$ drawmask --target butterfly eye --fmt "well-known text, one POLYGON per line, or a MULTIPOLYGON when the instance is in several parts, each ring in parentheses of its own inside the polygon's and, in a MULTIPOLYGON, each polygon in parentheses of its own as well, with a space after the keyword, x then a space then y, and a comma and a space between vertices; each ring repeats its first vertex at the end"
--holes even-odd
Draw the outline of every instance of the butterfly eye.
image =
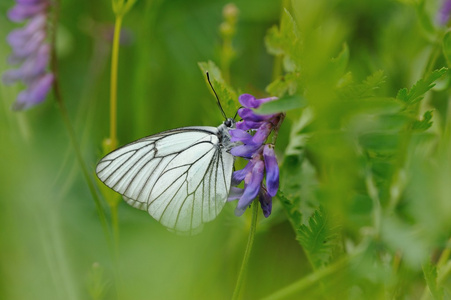
POLYGON ((234 122, 234 120, 230 118, 228 118, 228 120, 227 118, 225 122, 224 120, 224 125, 230 128, 231 127, 233 126, 234 122))

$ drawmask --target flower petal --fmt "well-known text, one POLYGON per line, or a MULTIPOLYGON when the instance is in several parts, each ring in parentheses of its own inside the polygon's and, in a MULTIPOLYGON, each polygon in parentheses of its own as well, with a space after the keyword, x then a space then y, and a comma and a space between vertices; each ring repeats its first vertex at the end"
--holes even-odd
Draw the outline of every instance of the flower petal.
POLYGON ((279 185, 279 170, 277 160, 275 155, 274 148, 272 144, 268 144, 264 146, 263 153, 264 160, 265 164, 266 174, 266 183, 268 194, 273 197, 277 194, 278 189, 279 185))
POLYGON ((267 190, 262 187, 259 192, 259 200, 263 213, 266 218, 271 214, 272 208, 272 197, 268 194, 267 190))
POLYGON ((8 11, 8 17, 11 21, 16 22, 21 22, 27 19, 44 11, 47 5, 46 1, 38 1, 40 2, 35 1, 37 2, 27 4, 25 3, 18 3, 12 8, 8 11))
POLYGON ((245 178, 245 187, 244 192, 241 198, 239 199, 237 207, 239 209, 246 208, 257 196, 260 189, 263 178, 264 172, 264 163, 260 160, 255 163, 252 172, 247 174, 245 178))
POLYGON ((22 71, 19 69, 11 69, 13 70, 8 70, 3 73, 2 78, 3 83, 8 85, 13 83, 21 79, 22 77, 22 71))
POLYGON ((261 115, 254 113, 254 111, 252 109, 248 108, 241 108, 238 110, 238 114, 243 120, 248 121, 259 122, 266 121, 270 119, 274 116, 274 114, 266 115, 261 115))
POLYGON ((229 132, 231 136, 231 142, 241 142, 245 144, 252 140, 253 136, 251 135, 247 132, 243 130, 239 129, 230 129, 229 132))
POLYGON ((18 58, 23 58, 30 55, 34 52, 38 50, 40 45, 42 44, 47 34, 43 31, 38 31, 29 38, 25 38, 19 37, 19 34, 13 32, 9 37, 8 35, 8 41, 11 46, 13 50, 13 55, 18 58))
POLYGON ((232 187, 231 187, 227 201, 229 201, 238 200, 243 194, 244 190, 240 188, 232 187))
POLYGON ((261 126, 262 122, 256 122, 243 120, 236 123, 236 127, 237 129, 246 130, 253 130, 257 129, 261 126))
POLYGON ((265 122, 258 128, 255 134, 252 139, 252 143, 255 144, 260 145, 264 142, 265 142, 271 132, 272 128, 272 124, 270 123, 265 122))
POLYGON ((40 75, 44 73, 49 61, 50 57, 50 46, 47 44, 43 44, 39 49, 39 51, 34 55, 27 58, 20 69, 22 72, 22 78, 26 83, 32 81, 35 77, 40 75))
POLYGON ((16 101, 11 108, 14 110, 23 110, 31 107, 43 101, 47 95, 50 89, 54 79, 53 74, 45 74, 36 80, 28 89, 21 92, 18 96, 16 101))
POLYGON ((233 172, 232 177, 232 186, 235 186, 242 182, 245 178, 246 174, 252 171, 253 166, 255 162, 252 160, 250 160, 244 168, 240 170, 236 171, 233 172))
POLYGON ((231 149, 230 153, 234 156, 247 158, 251 158, 256 151, 261 147, 261 145, 249 144, 245 145, 240 145, 235 147, 231 149))
POLYGON ((249 94, 243 94, 239 96, 239 102, 244 106, 250 108, 257 108, 259 105, 255 97, 249 94))

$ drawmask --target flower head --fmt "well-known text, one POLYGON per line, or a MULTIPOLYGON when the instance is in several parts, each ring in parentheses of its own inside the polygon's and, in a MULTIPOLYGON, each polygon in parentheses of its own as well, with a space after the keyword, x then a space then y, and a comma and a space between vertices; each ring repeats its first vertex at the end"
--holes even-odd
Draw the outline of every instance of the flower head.
POLYGON ((272 204, 272 198, 276 195, 279 184, 279 170, 273 144, 264 144, 273 130, 277 130, 280 123, 283 119, 283 114, 260 115, 255 113, 251 108, 257 108, 263 103, 277 99, 274 97, 258 99, 249 94, 244 94, 239 97, 239 102, 245 107, 238 109, 238 115, 243 119, 236 123, 236 129, 230 129, 231 142, 238 142, 238 145, 231 149, 232 155, 244 158, 248 160, 247 165, 242 169, 234 172, 232 178, 232 185, 236 186, 244 180, 244 189, 232 187, 228 200, 238 200, 238 204, 234 213, 239 216, 243 214, 246 209, 256 197, 258 197, 264 216, 267 217, 271 214, 272 204), (264 183, 265 173, 266 175, 266 186, 264 183))
POLYGON ((8 16, 11 21, 19 23, 19 22, 28 21, 26 25, 22 28, 13 30, 7 37, 7 41, 12 48, 13 52, 7 61, 13 65, 20 65, 20 67, 5 72, 2 79, 5 84, 11 84, 21 80, 27 87, 24 91, 20 92, 15 102, 12 107, 15 110, 21 110, 26 109, 44 101, 50 89, 53 82, 53 74, 47 71, 50 58, 50 46, 46 41, 47 34, 46 29, 48 7, 50 6, 49 0, 16 0, 16 5, 8 11, 8 16))

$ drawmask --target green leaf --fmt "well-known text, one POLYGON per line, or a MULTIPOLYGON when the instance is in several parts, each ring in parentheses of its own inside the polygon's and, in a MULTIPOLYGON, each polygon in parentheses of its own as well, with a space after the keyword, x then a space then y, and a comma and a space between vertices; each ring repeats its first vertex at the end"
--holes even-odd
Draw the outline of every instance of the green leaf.
POLYGON ((442 43, 444 57, 446 58, 449 67, 450 65, 451 67, 451 32, 449 31, 444 35, 443 40, 443 45, 442 43))
POLYGON ((265 115, 283 112, 307 106, 307 102, 306 99, 298 95, 289 96, 283 97, 274 101, 267 102, 263 104, 257 109, 254 110, 256 114, 265 115))
MULTIPOLYGON (((205 77, 206 83, 208 84, 207 80, 205 75, 208 70, 210 79, 213 86, 216 92, 227 115, 233 115, 237 108, 237 101, 238 97, 236 91, 225 82, 222 76, 221 70, 216 66, 214 62, 210 61, 206 62, 199 62, 198 65, 202 71, 205 77)), ((208 86, 209 90, 210 88, 209 84, 208 86)))
POLYGON ((270 54, 277 55, 284 55, 288 58, 295 68, 299 67, 296 60, 299 54, 299 34, 297 25, 294 19, 289 12, 285 8, 285 10, 282 16, 281 23, 280 27, 274 26, 269 29, 265 37, 265 43, 267 50, 270 54))
POLYGON ((423 119, 421 120, 415 120, 412 126, 413 129, 416 130, 424 131, 428 129, 432 126, 432 124, 431 120, 433 115, 432 111, 426 111, 423 116, 423 119))
POLYGON ((277 79, 271 83, 266 87, 266 91, 271 95, 279 97, 281 97, 286 94, 291 95, 292 95, 296 92, 297 88, 297 83, 298 77, 299 75, 295 73, 289 73, 277 79))
POLYGON ((277 195, 278 198, 280 202, 284 208, 288 216, 288 219, 294 228, 295 228, 301 224, 302 220, 302 215, 299 209, 299 205, 298 201, 295 200, 295 198, 289 198, 281 191, 279 191, 277 195))
POLYGON ((341 51, 336 58, 332 58, 331 63, 333 69, 336 74, 339 74, 340 78, 344 74, 348 65, 349 59, 349 48, 348 46, 345 42, 341 51))
POLYGON ((280 32, 278 27, 279 26, 275 25, 269 29, 265 37, 265 43, 268 53, 275 55, 281 55, 285 53, 284 48, 284 38, 280 32))
POLYGON ((443 289, 438 287, 437 284, 437 267, 430 262, 426 262, 422 267, 425 280, 428 288, 433 297, 434 300, 438 300, 443 299, 443 289))
POLYGON ((367 97, 365 98, 355 99, 349 98, 352 100, 341 100, 340 104, 344 110, 354 112, 359 111, 368 114, 382 114, 397 113, 401 111, 404 107, 403 103, 395 98, 385 97, 367 97))
POLYGON ((418 80, 413 87, 409 90, 405 88, 401 89, 398 93, 396 98, 401 100, 407 104, 407 105, 411 105, 417 103, 423 99, 424 94, 435 86, 434 81, 435 81, 445 74, 449 70, 446 68, 443 68, 436 70, 431 73, 423 79, 418 80))
POLYGON ((312 265, 317 268, 326 265, 330 260, 332 256, 334 248, 338 245, 338 231, 336 227, 331 226, 327 213, 326 213, 321 206, 309 219, 308 226, 302 224, 297 231, 297 237, 304 249, 312 265))
POLYGON ((340 98, 345 100, 367 98, 376 96, 375 93, 382 85, 384 82, 385 84, 386 77, 383 71, 379 70, 374 73, 366 78, 362 83, 358 84, 350 84, 339 89, 338 93, 340 98))
POLYGON ((361 146, 367 150, 378 152, 394 152, 398 149, 400 141, 399 133, 395 132, 387 132, 384 131, 380 132, 374 132, 365 134, 359 137, 359 142, 361 146))
POLYGON ((417 223, 415 227, 410 223, 395 215, 383 216, 381 220, 381 241, 386 244, 387 248, 393 251, 401 251, 403 258, 403 260, 407 267, 418 269, 423 262, 428 258, 428 248, 427 237, 421 234, 417 223))

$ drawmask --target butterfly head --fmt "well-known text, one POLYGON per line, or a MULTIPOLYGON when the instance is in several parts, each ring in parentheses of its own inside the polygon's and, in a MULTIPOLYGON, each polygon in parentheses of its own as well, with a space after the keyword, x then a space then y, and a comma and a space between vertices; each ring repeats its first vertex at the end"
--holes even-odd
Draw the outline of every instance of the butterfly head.
POLYGON ((227 118, 223 123, 226 127, 230 128, 234 128, 235 126, 236 121, 232 118, 227 118))

